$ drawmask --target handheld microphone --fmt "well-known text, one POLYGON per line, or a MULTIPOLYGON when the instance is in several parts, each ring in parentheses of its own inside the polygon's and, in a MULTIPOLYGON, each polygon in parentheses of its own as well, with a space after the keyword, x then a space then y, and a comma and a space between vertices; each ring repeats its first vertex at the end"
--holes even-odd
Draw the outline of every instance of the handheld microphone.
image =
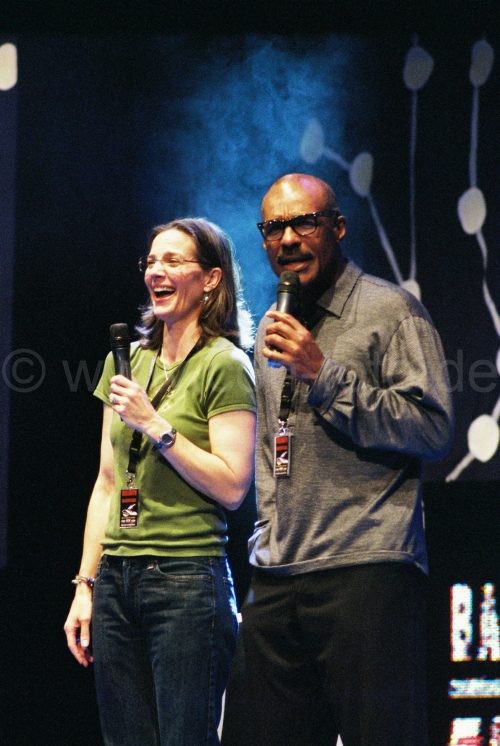
MULTIPOLYGON (((300 280, 298 274, 293 271, 287 270, 281 273, 277 289, 277 303, 276 310, 289 314, 295 317, 299 314, 299 296, 300 280)), ((281 367, 281 363, 268 359, 268 366, 277 368, 281 367)))
POLYGON ((123 323, 117 323, 110 326, 110 344, 113 355, 116 374, 120 374, 131 380, 130 355, 130 338, 127 324, 123 323))
POLYGON ((277 289, 277 306, 276 310, 287 313, 295 317, 297 316, 299 308, 299 296, 300 280, 298 274, 293 271, 285 271, 281 273, 277 289))

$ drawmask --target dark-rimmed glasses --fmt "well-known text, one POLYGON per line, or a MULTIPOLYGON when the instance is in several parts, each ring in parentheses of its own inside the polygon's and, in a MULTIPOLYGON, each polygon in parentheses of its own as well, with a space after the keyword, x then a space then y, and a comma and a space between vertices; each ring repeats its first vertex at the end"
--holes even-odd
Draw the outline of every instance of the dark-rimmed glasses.
POLYGON ((157 258, 153 256, 141 256, 138 263, 139 269, 143 274, 147 271, 151 271, 156 263, 159 262, 163 268, 172 270, 179 269, 186 263, 199 263, 199 260, 190 260, 179 257, 174 257, 163 259, 157 258))
POLYGON ((329 209, 320 211, 296 216, 288 220, 270 220, 256 224, 265 240, 273 241, 281 239, 287 226, 291 227, 297 235, 302 236, 312 234, 316 229, 318 224, 317 217, 332 217, 337 218, 339 215, 339 211, 334 209, 329 209))

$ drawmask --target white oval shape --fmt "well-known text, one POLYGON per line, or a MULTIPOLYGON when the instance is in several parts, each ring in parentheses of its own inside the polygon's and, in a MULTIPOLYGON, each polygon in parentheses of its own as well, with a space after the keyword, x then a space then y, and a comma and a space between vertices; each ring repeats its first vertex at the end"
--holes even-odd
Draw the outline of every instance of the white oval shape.
POLYGON ((491 459, 496 452, 500 441, 500 427, 494 418, 487 414, 483 414, 476 418, 471 424, 468 430, 468 443, 469 449, 473 456, 481 462, 485 462, 491 459))
POLYGON ((489 76, 493 65, 494 57, 494 52, 490 44, 483 39, 475 43, 472 49, 471 57, 472 59, 469 74, 470 81, 473 86, 478 87, 484 84, 489 76))
POLYGON ((482 191, 476 187, 471 187, 463 193, 458 202, 458 215, 463 229, 467 234, 472 235, 476 233, 482 228, 486 215, 486 205, 482 191))
POLYGON ((10 43, 6 43, 0 46, 0 90, 6 91, 12 88, 16 85, 18 79, 17 50, 16 46, 10 43))
POLYGON ((324 146, 324 136, 323 129, 320 123, 317 119, 311 119, 308 123, 302 137, 300 145, 300 153, 303 160, 309 164, 314 164, 319 159, 323 152, 324 146))
POLYGON ((369 194, 373 175, 373 166, 374 160, 372 155, 367 152, 361 152, 355 159, 351 165, 349 171, 349 177, 351 185, 358 195, 365 197, 369 194))
POLYGON ((409 292, 420 301, 421 299, 421 294, 420 287, 417 281, 413 279, 408 279, 403 282, 400 286, 409 292))
POLYGON ((406 58, 403 73, 403 80, 408 89, 413 91, 421 89, 426 83, 432 72, 434 61, 430 54, 425 50, 419 46, 414 46, 408 52, 406 58))

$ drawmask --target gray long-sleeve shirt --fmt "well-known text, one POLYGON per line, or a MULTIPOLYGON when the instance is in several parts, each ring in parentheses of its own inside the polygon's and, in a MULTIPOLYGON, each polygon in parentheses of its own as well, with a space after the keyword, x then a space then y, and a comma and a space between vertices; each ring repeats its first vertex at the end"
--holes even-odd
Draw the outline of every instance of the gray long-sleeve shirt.
POLYGON ((262 354, 266 325, 272 321, 265 316, 259 325, 255 353, 258 411, 257 482, 258 518, 250 544, 252 564, 278 573, 294 574, 347 565, 392 561, 413 562, 426 573, 427 565, 420 487, 422 459, 439 459, 450 445, 452 426, 450 390, 441 342, 426 310, 413 296, 393 284, 363 273, 355 264, 349 261, 342 275, 317 303, 327 311, 312 332, 326 359, 313 386, 300 382, 296 385, 289 422, 293 430, 291 477, 273 478, 274 436, 279 428, 278 418, 285 368, 270 368, 262 354))

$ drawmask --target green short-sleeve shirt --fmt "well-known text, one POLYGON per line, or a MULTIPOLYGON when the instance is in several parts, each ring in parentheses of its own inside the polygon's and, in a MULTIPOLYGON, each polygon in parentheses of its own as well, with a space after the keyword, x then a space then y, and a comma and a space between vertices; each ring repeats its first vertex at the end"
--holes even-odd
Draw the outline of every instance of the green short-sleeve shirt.
MULTIPOLYGON (((152 450, 152 442, 143 435, 134 486, 139 489, 139 516, 137 528, 120 528, 120 491, 126 488, 126 473, 133 430, 124 424, 115 412, 112 420, 111 431, 114 459, 115 490, 112 500, 103 546, 106 553, 123 556, 148 554, 172 556, 223 556, 227 527, 224 512, 220 505, 197 490, 184 480, 160 453, 152 450)), ((176 430, 202 449, 210 451, 208 424, 210 417, 221 413, 238 410, 255 411, 254 373, 247 355, 223 337, 209 341, 188 360, 177 383, 156 409, 176 430)), ((131 344, 131 368, 133 377, 145 388, 152 369, 152 377, 148 392, 151 399, 164 382, 175 371, 177 364, 165 370, 155 351, 141 349, 138 342, 131 344)), ((114 375, 113 357, 109 354, 94 395, 109 405, 110 378, 114 375)))

